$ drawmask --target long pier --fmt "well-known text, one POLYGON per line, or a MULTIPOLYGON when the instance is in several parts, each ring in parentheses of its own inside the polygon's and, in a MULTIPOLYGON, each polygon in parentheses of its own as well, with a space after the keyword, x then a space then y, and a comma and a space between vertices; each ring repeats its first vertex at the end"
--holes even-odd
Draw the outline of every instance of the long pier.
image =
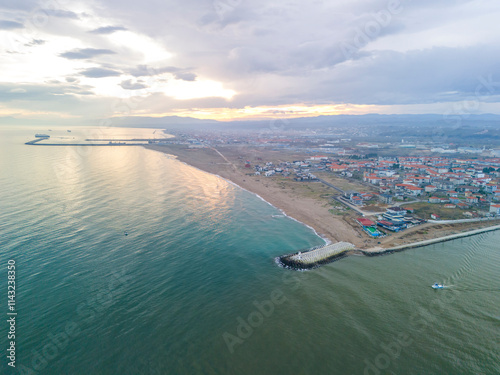
POLYGON ((25 143, 25 145, 44 146, 143 146, 146 144, 142 143, 38 143, 41 141, 45 140, 45 138, 39 138, 41 139, 36 139, 25 143))
POLYGON ((347 256, 347 252, 355 249, 355 245, 348 242, 338 242, 333 244, 317 247, 305 252, 300 252, 293 254, 285 255, 277 258, 277 261, 284 266, 290 268, 299 270, 302 269, 308 269, 315 268, 323 264, 329 263, 347 256))
POLYGON ((174 138, 141 138, 121 139, 117 139, 109 138, 111 139, 95 138, 97 139, 91 138, 87 138, 89 139, 85 139, 85 141, 111 141, 115 142, 118 141, 122 142, 127 141, 132 141, 139 142, 137 141, 147 142, 152 141, 150 142, 156 141, 154 142, 163 141, 170 141, 174 138))

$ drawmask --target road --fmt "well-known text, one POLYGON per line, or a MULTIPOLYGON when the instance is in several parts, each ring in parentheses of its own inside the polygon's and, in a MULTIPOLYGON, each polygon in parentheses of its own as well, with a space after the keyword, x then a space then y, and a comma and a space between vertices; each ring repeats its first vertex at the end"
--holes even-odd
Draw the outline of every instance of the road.
POLYGON ((330 183, 318 178, 318 182, 319 181, 324 184, 336 190, 342 194, 344 194, 344 191, 341 189, 337 187, 330 183))

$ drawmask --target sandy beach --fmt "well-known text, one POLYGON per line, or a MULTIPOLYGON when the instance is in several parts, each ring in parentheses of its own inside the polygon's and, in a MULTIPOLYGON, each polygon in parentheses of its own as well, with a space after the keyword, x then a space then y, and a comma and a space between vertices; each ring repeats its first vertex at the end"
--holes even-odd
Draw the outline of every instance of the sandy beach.
MULTIPOLYGON (((331 205, 322 200, 311 197, 277 182, 273 179, 262 176, 254 176, 251 170, 241 168, 241 154, 245 155, 245 151, 240 150, 200 148, 190 148, 180 145, 146 145, 147 149, 153 150, 176 156, 178 160, 204 171, 218 175, 259 196, 281 210, 287 215, 311 227, 322 237, 332 242, 347 241, 362 249, 384 249, 420 241, 438 238, 476 229, 497 225, 500 220, 486 222, 451 224, 428 223, 379 239, 369 238, 355 222, 356 215, 352 212, 346 215, 333 215, 330 211, 331 205)), ((325 190, 326 193, 333 194, 333 190, 325 190)))

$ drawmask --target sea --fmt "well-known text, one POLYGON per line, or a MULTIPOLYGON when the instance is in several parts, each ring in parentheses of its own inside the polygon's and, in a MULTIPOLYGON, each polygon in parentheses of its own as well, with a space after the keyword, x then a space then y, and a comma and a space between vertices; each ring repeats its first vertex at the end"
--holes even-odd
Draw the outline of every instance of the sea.
POLYGON ((53 128, 3 125, 0 129, 0 308, 1 374, 94 375, 263 375, 500 374, 500 231, 496 231, 380 257, 352 256, 313 270, 301 272, 280 268, 274 258, 325 243, 310 227, 293 220, 258 197, 221 178, 185 164, 168 155, 138 146, 93 147, 24 145, 38 133, 50 133, 52 142, 71 142, 103 135, 108 138, 159 137, 159 129, 84 128, 53 128), (15 265, 15 304, 8 305, 8 265, 15 265), (445 283, 446 289, 435 290, 430 287, 435 282, 445 283))

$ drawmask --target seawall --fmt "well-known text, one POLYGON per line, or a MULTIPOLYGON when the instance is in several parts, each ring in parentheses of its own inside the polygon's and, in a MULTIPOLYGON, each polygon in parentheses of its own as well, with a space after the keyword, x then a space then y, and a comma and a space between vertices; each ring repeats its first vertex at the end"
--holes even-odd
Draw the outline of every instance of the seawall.
POLYGON ((348 242, 338 242, 333 244, 317 247, 305 252, 300 252, 282 256, 276 259, 278 263, 285 267, 298 270, 315 268, 323 264, 329 263, 347 256, 347 253, 355 249, 354 245, 348 242))
POLYGON ((400 245, 393 247, 385 249, 369 249, 365 250, 357 249, 356 252, 361 253, 367 256, 374 256, 388 254, 396 252, 403 251, 408 249, 421 247, 426 246, 437 243, 449 241, 457 239, 471 236, 492 231, 500 230, 500 225, 493 226, 474 230, 441 237, 433 239, 425 240, 403 245, 400 245))

